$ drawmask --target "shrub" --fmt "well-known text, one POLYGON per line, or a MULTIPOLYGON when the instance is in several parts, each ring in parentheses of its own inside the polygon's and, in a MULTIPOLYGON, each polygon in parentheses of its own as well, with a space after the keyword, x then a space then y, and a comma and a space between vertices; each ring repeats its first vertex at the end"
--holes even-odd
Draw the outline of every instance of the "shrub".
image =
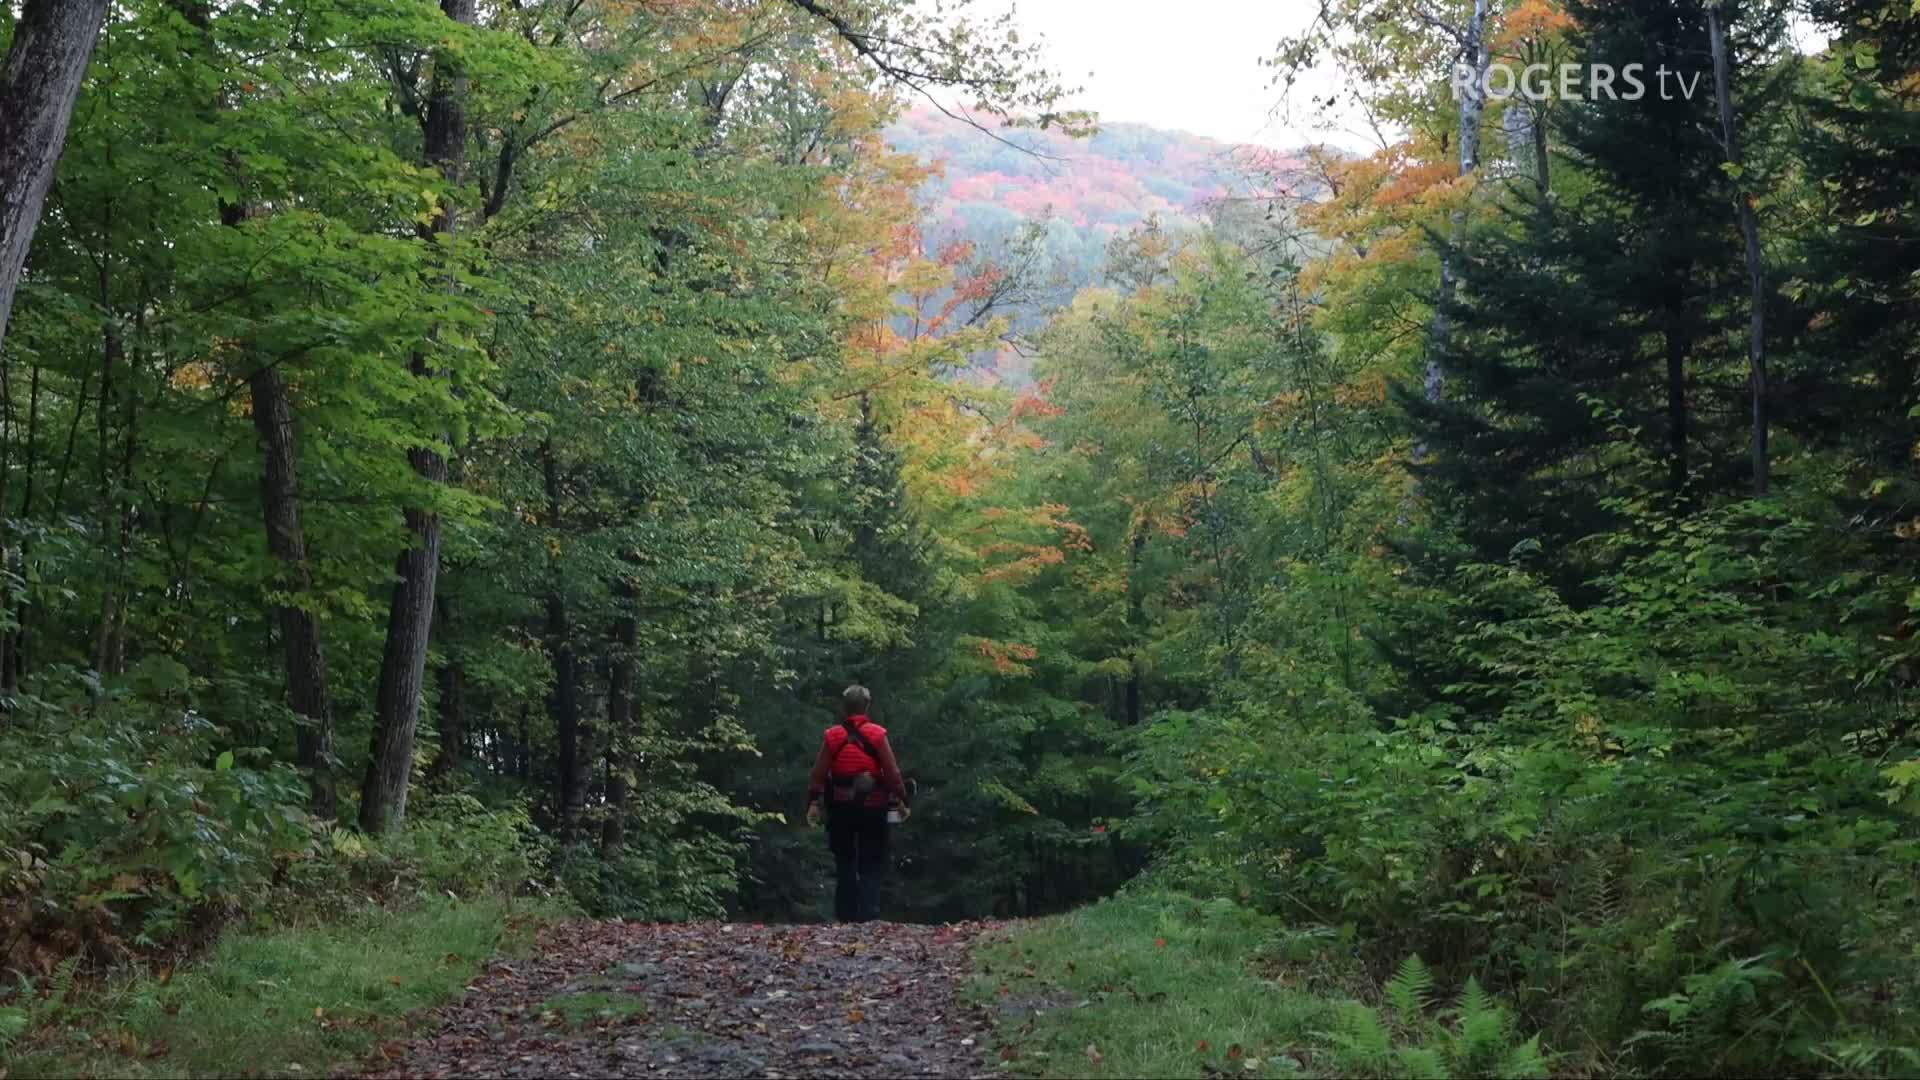
POLYGON ((1384 719, 1335 694, 1305 720, 1255 704, 1273 696, 1249 691, 1202 711, 1161 715, 1137 741, 1131 765, 1144 810, 1131 828, 1157 842, 1185 881, 1340 930, 1381 973, 1394 956, 1416 951, 1453 979, 1475 974, 1550 1036, 1659 1068, 1741 1071, 1794 1060, 1824 1068, 1845 1060, 1897 1061, 1913 1040, 1913 856, 1920 851, 1909 768, 1903 698, 1912 641, 1883 631, 1907 618, 1906 582, 1862 574, 1833 578, 1827 568, 1840 562, 1806 516, 1751 504, 1595 540, 1613 568, 1577 608, 1529 570, 1524 552, 1507 564, 1461 566, 1438 608, 1452 632, 1429 643, 1455 674, 1440 705, 1384 719))
POLYGON ((264 892, 280 857, 305 849, 314 835, 302 808, 306 789, 292 769, 272 764, 264 751, 226 747, 220 728, 191 708, 104 689, 78 673, 64 672, 65 678, 38 680, 19 697, 9 719, 10 754, 0 764, 0 912, 9 928, 4 961, 23 970, 47 970, 56 956, 83 953, 107 961, 136 948, 159 948, 188 929, 264 892))

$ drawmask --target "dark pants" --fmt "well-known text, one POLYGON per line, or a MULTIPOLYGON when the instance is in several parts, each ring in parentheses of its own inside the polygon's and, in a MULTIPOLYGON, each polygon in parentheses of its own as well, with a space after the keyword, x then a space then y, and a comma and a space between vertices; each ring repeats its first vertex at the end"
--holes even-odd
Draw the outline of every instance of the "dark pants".
POLYGON ((836 881, 834 912, 840 922, 867 921, 878 917, 881 881, 888 864, 889 826, 886 807, 875 808, 846 803, 831 805, 828 812, 828 842, 835 861, 836 881))

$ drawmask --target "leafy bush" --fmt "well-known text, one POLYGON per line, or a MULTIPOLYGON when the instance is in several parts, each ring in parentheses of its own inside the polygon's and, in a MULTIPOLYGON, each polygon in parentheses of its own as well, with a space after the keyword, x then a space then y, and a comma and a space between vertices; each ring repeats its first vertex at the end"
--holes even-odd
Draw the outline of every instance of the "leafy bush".
POLYGON ((588 915, 667 920, 710 918, 722 915, 737 880, 740 844, 725 844, 711 837, 626 845, 616 857, 604 858, 591 846, 582 844, 563 847, 555 857, 555 879, 588 915))
POLYGON ((489 893, 511 894, 524 888, 544 863, 543 839, 534 827, 526 803, 521 799, 493 809, 465 793, 423 794, 412 801, 405 827, 369 845, 367 875, 437 892, 469 897, 489 893))
POLYGON ((1644 530, 1592 540, 1615 551, 1592 599, 1575 608, 1530 569, 1524 552, 1505 565, 1461 565, 1444 596, 1412 589, 1408 605, 1436 604, 1435 624, 1459 628, 1430 640, 1456 674, 1443 702, 1387 721, 1335 694, 1309 724, 1253 703, 1267 696, 1245 693, 1193 712, 1163 714, 1137 741, 1131 767, 1144 807, 1132 830, 1156 842, 1187 882, 1341 930, 1381 972, 1395 953, 1418 952, 1454 978, 1471 974, 1507 995, 1530 1023, 1605 1053, 1619 1046, 1651 1068, 1741 1071, 1773 1066, 1787 1057, 1831 1068, 1841 1043, 1884 1063, 1912 1042, 1913 857, 1920 849, 1903 762, 1912 756, 1897 680, 1910 661, 1910 640, 1881 632, 1907 616, 1906 584, 1890 576, 1827 574, 1834 557, 1810 512, 1749 505, 1681 520, 1639 518, 1644 530))
POLYGON ((187 706, 104 688, 77 673, 63 672, 65 678, 40 680, 22 694, 9 718, 10 753, 0 764, 0 910, 10 928, 6 961, 24 970, 46 970, 53 957, 84 952, 102 960, 165 943, 195 923, 265 891, 279 859, 306 848, 313 835, 302 805, 305 788, 293 770, 270 762, 264 751, 223 748, 220 728, 187 706))

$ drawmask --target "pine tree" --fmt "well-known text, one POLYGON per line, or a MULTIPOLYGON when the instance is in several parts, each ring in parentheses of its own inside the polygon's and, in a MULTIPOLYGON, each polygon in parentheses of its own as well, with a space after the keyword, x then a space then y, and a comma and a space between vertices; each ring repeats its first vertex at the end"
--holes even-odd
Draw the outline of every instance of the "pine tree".
MULTIPOLYGON (((1443 358, 1450 392, 1441 403, 1399 395, 1432 459, 1415 467, 1424 491, 1480 561, 1499 561, 1521 543, 1538 543, 1563 566, 1562 585, 1575 588, 1591 568, 1567 557, 1564 549, 1614 521, 1607 498, 1660 490, 1683 506, 1740 483, 1746 433, 1740 403, 1745 378, 1743 252, 1717 128, 1705 9, 1700 3, 1634 2, 1576 5, 1576 44, 1590 65, 1641 65, 1645 92, 1638 100, 1582 99, 1555 110, 1566 197, 1518 184, 1505 193, 1502 219, 1469 239, 1459 252, 1458 334, 1443 358)), ((1735 25, 1736 56, 1751 57, 1773 47, 1775 20, 1757 17, 1735 25)), ((1739 79, 1741 116, 1760 115, 1780 88, 1770 80, 1739 79)))
POLYGON ((1920 14, 1884 0, 1819 0, 1810 12, 1833 32, 1824 63, 1816 64, 1807 85, 1808 123, 1798 148, 1806 169, 1804 263, 1790 287, 1809 321, 1805 353, 1820 359, 1813 370, 1791 374, 1794 383, 1778 399, 1786 422, 1811 439, 1848 445, 1861 455, 1872 473, 1883 475, 1905 467, 1916 435, 1911 411, 1920 403, 1920 291, 1914 284, 1920 277, 1920 192, 1912 181, 1920 172, 1920 111, 1915 110, 1915 72, 1920 69, 1920 14))
MULTIPOLYGON (((1748 291, 1734 180, 1725 167, 1704 2, 1625 1, 1572 4, 1572 44, 1586 64, 1636 70, 1645 90, 1636 100, 1598 96, 1557 103, 1552 113, 1556 181, 1549 193, 1522 177, 1507 184, 1496 219, 1468 237, 1456 255, 1461 290, 1452 308, 1457 329, 1442 359, 1448 394, 1435 402, 1409 386, 1395 393, 1428 457, 1412 467, 1433 512, 1434 528, 1401 540, 1415 591, 1377 642, 1405 679, 1405 699, 1379 703, 1393 711, 1440 700, 1482 714, 1496 710, 1505 691, 1495 684, 1464 693, 1457 661, 1432 643, 1457 638, 1460 626, 1496 624, 1522 613, 1487 591, 1464 587, 1455 571, 1464 564, 1521 561, 1576 607, 1593 598, 1592 581, 1620 553, 1617 545, 1581 544, 1619 527, 1625 502, 1648 499, 1676 514, 1749 484, 1748 291)), ((1752 70, 1780 47, 1778 12, 1757 5, 1729 23, 1737 113, 1743 118, 1769 115, 1785 92, 1777 76, 1752 70)), ((1777 140, 1769 127, 1755 124, 1741 131, 1748 161, 1764 160, 1777 140)))

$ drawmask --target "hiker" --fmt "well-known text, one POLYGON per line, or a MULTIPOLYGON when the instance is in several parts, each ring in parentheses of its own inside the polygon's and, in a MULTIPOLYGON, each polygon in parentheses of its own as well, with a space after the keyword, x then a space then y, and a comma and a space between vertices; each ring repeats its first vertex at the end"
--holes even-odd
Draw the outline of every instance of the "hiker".
POLYGON ((834 912, 840 922, 868 921, 877 917, 881 879, 887 866, 890 824, 906 820, 908 793, 884 728, 867 718, 872 696, 866 687, 855 684, 843 692, 844 720, 828 727, 809 779, 807 822, 813 826, 825 813, 829 846, 834 858, 836 877, 834 912))

